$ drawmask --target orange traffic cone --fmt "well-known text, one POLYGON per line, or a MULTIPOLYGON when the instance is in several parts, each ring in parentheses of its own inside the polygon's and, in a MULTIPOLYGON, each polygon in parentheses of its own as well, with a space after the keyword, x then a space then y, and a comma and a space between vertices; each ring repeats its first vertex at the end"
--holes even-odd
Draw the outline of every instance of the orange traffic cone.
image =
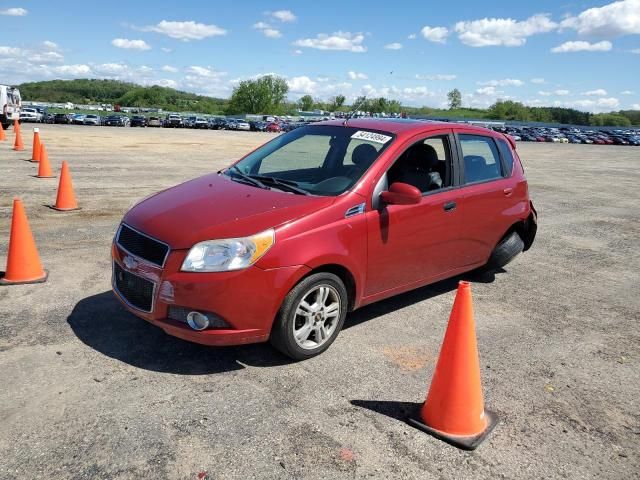
POLYGON ((79 210, 73 189, 71 176, 67 162, 63 160, 56 203, 50 207, 59 211, 68 211, 79 210))
POLYGON ((16 197, 13 204, 13 212, 8 252, 6 272, 0 277, 0 285, 8 285, 32 283, 40 283, 46 281, 47 277, 47 272, 42 268, 37 250, 22 202, 16 197))
POLYGON ((46 148, 44 142, 40 142, 40 153, 39 158, 40 158, 38 171, 37 178, 54 178, 55 176, 52 172, 50 165, 46 148))
POLYGON ((24 146, 22 141, 21 132, 18 120, 14 120, 15 144, 14 142, 14 145, 13 150, 20 151, 24 150, 24 146))
POLYGON ((39 134, 39 128, 34 128, 33 131, 34 132, 33 143, 32 155, 31 162, 39 162, 40 160, 41 150, 40 146, 41 144, 39 134))
POLYGON ((0 141, 4 141, 6 139, 6 135, 3 127, 1 121, 0 124, 0 141))
POLYGON ((473 450, 479 445, 495 426, 498 420, 496 415, 484 409, 484 404, 481 384, 479 358, 477 348, 470 282, 460 281, 443 343, 427 398, 419 413, 419 418, 408 419, 410 424, 454 446, 467 450, 473 450))

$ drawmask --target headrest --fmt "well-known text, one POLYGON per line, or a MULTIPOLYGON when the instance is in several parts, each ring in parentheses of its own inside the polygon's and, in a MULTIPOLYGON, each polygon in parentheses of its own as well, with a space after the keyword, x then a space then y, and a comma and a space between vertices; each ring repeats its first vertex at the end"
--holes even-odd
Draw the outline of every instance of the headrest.
POLYGON ((371 165, 375 159, 377 155, 377 150, 372 145, 367 143, 363 143, 355 148, 352 153, 352 163, 360 166, 367 167, 371 165))
POLYGON ((431 145, 420 143, 412 146, 406 153, 407 164, 412 168, 423 170, 428 170, 437 165, 438 157, 436 150, 431 145))

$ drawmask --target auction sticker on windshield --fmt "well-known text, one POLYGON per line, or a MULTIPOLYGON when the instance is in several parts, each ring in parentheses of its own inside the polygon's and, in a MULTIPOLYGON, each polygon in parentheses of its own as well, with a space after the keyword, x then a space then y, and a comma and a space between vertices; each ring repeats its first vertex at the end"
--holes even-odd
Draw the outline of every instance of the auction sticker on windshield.
POLYGON ((376 143, 385 144, 393 137, 369 131, 358 131, 350 137, 353 139, 356 139, 368 141, 376 143))

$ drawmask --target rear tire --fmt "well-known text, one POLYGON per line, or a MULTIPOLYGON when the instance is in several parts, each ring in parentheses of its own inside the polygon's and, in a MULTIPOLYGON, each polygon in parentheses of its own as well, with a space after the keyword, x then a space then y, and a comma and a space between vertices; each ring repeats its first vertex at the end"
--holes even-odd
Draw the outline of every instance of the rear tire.
POLYGON ((525 245, 520 235, 516 232, 512 232, 500 241, 491 254, 487 263, 484 269, 487 271, 492 271, 497 270, 505 266, 509 263, 519 254, 523 251, 525 245))
POLYGON ((338 276, 325 272, 320 272, 309 276, 297 284, 286 296, 277 315, 270 337, 271 344, 283 354, 295 360, 303 360, 316 356, 328 349, 338 335, 342 327, 346 316, 348 305, 348 294, 343 282, 338 276))

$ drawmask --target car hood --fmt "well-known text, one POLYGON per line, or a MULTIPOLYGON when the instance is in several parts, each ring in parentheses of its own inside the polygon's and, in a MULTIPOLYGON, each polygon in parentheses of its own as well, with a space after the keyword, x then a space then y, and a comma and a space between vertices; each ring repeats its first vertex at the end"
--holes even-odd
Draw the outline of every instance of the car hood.
POLYGON ((335 198, 298 195, 272 190, 268 190, 246 185, 233 181, 226 176, 214 173, 195 179, 160 192, 142 201, 126 213, 123 222, 144 233, 167 243, 174 249, 186 249, 201 241, 212 239, 241 237, 251 235, 296 219, 304 215, 326 207, 334 202, 335 198))

